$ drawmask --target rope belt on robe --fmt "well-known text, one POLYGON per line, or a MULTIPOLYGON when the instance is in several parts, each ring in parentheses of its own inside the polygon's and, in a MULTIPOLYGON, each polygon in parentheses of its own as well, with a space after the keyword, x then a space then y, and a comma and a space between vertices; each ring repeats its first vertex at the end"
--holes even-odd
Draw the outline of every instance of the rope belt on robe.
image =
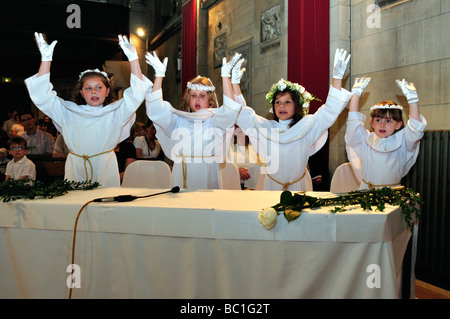
POLYGON ((215 157, 215 155, 205 156, 195 156, 177 155, 178 158, 179 156, 182 160, 182 164, 183 182, 183 188, 186 188, 187 184, 186 182, 187 180, 187 171, 185 159, 188 158, 211 158, 215 157))
POLYGON ((368 182, 363 179, 362 180, 365 184, 366 182, 366 184, 369 188, 370 189, 385 187, 390 187, 395 186, 400 184, 400 182, 398 183, 393 184, 379 185, 372 184, 371 182, 368 182))
POLYGON ((115 151, 112 149, 110 150, 93 155, 80 155, 75 153, 71 151, 68 152, 73 155, 74 155, 83 159, 84 161, 84 167, 86 175, 86 182, 87 182, 91 183, 93 176, 93 169, 92 164, 89 159, 94 157, 115 151), (89 180, 89 176, 86 163, 89 163, 90 169, 90 178, 89 180))
POLYGON ((281 185, 282 185, 282 190, 284 191, 288 190, 288 187, 296 183, 302 179, 303 179, 306 174, 306 167, 304 173, 300 178, 292 182, 283 183, 279 181, 278 181, 268 174, 267 175, 271 180, 281 185))

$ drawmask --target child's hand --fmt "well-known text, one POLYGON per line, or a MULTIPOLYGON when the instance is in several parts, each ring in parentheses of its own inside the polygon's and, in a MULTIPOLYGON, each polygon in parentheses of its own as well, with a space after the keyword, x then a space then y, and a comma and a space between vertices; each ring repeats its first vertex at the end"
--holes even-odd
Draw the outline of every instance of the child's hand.
POLYGON ((241 79, 246 69, 244 68, 241 69, 242 63, 246 60, 242 58, 236 63, 232 69, 231 83, 234 84, 240 84, 241 79))
POLYGON ((154 50, 153 55, 148 52, 147 51, 146 58, 146 62, 154 68, 156 77, 165 77, 166 67, 167 69, 168 58, 166 57, 162 63, 154 50))
POLYGON ((39 50, 41 54, 41 61, 52 61, 52 57, 54 48, 57 42, 56 40, 54 41, 49 45, 47 43, 44 39, 43 35, 44 34, 35 32, 35 37, 39 50))
POLYGON ((401 80, 403 81, 397 80, 395 81, 396 83, 401 89, 403 93, 406 97, 408 101, 409 104, 413 103, 417 103, 419 101, 417 92, 415 87, 413 83, 409 83, 405 81, 405 79, 401 80))
POLYGON ((129 42, 126 36, 119 35, 118 37, 119 39, 119 44, 121 47, 124 53, 127 57, 129 61, 137 60, 138 59, 138 55, 131 38, 129 42))
POLYGON ((352 88, 352 94, 356 95, 360 97, 365 89, 368 85, 371 79, 370 77, 368 78, 362 77, 364 78, 357 78, 356 77, 355 82, 352 88))
POLYGON ((241 56, 241 55, 242 54, 236 53, 233 57, 231 61, 227 63, 226 61, 226 57, 223 58, 223 61, 221 71, 221 76, 224 77, 230 77, 230 74, 233 67, 241 56))
POLYGON ((334 79, 338 79, 342 80, 346 70, 348 62, 349 62, 351 56, 349 53, 347 58, 347 51, 343 49, 336 49, 334 62, 333 77, 334 79))

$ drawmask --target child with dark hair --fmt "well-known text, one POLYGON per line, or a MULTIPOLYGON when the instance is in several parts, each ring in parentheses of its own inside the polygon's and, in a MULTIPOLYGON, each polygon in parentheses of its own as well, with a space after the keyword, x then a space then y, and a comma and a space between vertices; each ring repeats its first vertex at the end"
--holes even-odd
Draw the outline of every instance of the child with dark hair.
POLYGON ((41 34, 36 33, 35 37, 42 57, 39 73, 25 80, 32 100, 37 107, 51 118, 54 124, 64 137, 64 141, 69 149, 65 169, 65 179, 76 181, 98 182, 101 186, 106 187, 120 186, 120 182, 117 161, 114 151, 116 145, 129 136, 131 126, 135 120, 135 112, 144 100, 146 90, 153 84, 142 74, 139 64, 137 52, 132 41, 119 35, 119 44, 130 62, 131 75, 130 80, 130 87, 124 91, 122 99, 114 101, 113 93, 107 73, 97 69, 87 70, 80 74, 77 95, 74 102, 66 101, 58 97, 50 82, 50 66, 56 41, 48 45, 41 34))
POLYGON ((359 99, 364 90, 370 82, 370 78, 357 78, 352 89, 353 96, 350 103, 346 134, 345 139, 348 158, 356 175, 361 182, 360 189, 400 186, 401 178, 407 174, 417 159, 421 139, 427 122, 419 113, 418 95, 413 83, 396 80, 397 84, 407 98, 409 105, 409 119, 405 127, 403 119, 403 107, 389 100, 383 100, 370 108, 371 128, 370 132, 364 128, 365 116, 359 112, 359 99))
POLYGON ((22 137, 12 137, 8 142, 8 151, 13 159, 7 163, 5 174, 5 180, 12 179, 18 180, 19 179, 26 179, 35 180, 36 174, 35 164, 30 160, 26 157, 27 147, 27 141, 22 137))
MULTIPOLYGON (((270 120, 260 116, 250 107, 243 107, 237 121, 237 125, 242 128, 259 155, 265 163, 262 171, 266 176, 264 184, 264 190, 276 190, 307 191, 310 186, 307 177, 307 166, 309 157, 321 149, 327 140, 329 127, 333 125, 339 115, 347 104, 351 97, 351 93, 342 88, 342 82, 350 57, 344 49, 337 49, 335 55, 333 73, 333 77, 326 102, 313 114, 308 114, 309 103, 316 98, 299 84, 282 79, 273 85, 267 94, 266 99, 271 108, 274 115, 274 120, 270 120)), ((232 79, 233 89, 235 100, 244 105, 246 104, 239 86, 241 74, 244 70, 237 64, 233 70, 236 80, 232 79)))

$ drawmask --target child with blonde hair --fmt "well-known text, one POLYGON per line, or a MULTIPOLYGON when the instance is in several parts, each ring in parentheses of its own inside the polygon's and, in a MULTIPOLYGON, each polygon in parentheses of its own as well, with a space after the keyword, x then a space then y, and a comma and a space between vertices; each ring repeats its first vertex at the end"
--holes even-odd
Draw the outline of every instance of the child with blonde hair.
MULTIPOLYGON (((352 94, 342 87, 342 79, 345 73, 350 57, 344 49, 337 49, 335 55, 332 83, 325 104, 313 114, 308 114, 309 103, 316 98, 301 85, 282 79, 273 85, 265 97, 274 115, 274 120, 270 120, 256 114, 254 110, 247 106, 242 108, 237 123, 249 137, 252 144, 266 165, 263 169, 265 175, 264 190, 280 190, 303 191, 310 190, 309 180, 305 177, 307 173, 308 158, 322 148, 328 136, 328 129, 335 121, 350 99, 352 94)), ((239 85, 243 70, 237 63, 233 71, 235 75, 232 86, 236 100, 245 105, 245 101, 240 90, 239 85)))
POLYGON ((147 53, 147 63, 155 69, 155 82, 152 91, 148 91, 146 98, 146 108, 148 117, 153 121, 157 131, 156 136, 159 141, 166 156, 174 162, 172 173, 172 185, 185 188, 200 189, 216 189, 221 187, 219 164, 225 161, 226 155, 233 133, 234 126, 239 111, 229 113, 224 111, 230 104, 234 104, 231 88, 230 77, 230 71, 241 55, 235 55, 228 64, 225 58, 222 68, 222 78, 224 94, 223 106, 219 107, 213 83, 208 78, 199 76, 188 82, 183 101, 182 110, 178 110, 172 107, 169 102, 163 100, 161 88, 167 65, 167 57, 162 63, 155 53, 147 53))

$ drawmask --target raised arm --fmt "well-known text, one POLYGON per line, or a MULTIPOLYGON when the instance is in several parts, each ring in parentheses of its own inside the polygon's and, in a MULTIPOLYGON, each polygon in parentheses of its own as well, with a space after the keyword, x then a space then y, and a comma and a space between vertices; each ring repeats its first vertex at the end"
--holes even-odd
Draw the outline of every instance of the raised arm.
POLYGON ((38 77, 50 73, 50 70, 51 64, 54 48, 57 42, 56 40, 54 41, 49 45, 47 43, 44 38, 43 34, 35 32, 35 39, 38 47, 41 54, 41 62, 40 67, 38 73, 38 77))
POLYGON ((242 93, 240 87, 240 82, 243 75, 246 70, 245 68, 241 68, 245 60, 242 57, 235 65, 232 70, 231 84, 232 86, 233 92, 235 96, 242 96, 242 93))
POLYGON ((410 117, 418 121, 420 121, 419 101, 417 91, 413 83, 408 83, 404 78, 402 81, 398 80, 396 80, 397 85, 399 86, 403 93, 406 97, 408 101, 410 114, 410 117))
POLYGON ((155 77, 152 92, 154 92, 162 88, 163 77, 164 78, 165 77, 165 73, 167 68, 168 58, 166 57, 162 63, 155 52, 153 52, 153 55, 148 52, 147 51, 146 58, 146 62, 150 65, 152 66, 155 71, 155 77))
POLYGON ((349 112, 358 112, 359 110, 359 101, 362 94, 365 89, 369 83, 371 79, 372 78, 366 78, 364 77, 360 79, 356 77, 355 82, 352 88, 352 97, 350 101, 349 108, 349 112))
POLYGON ((130 63, 131 74, 132 73, 133 74, 141 80, 143 80, 142 72, 140 66, 136 49, 131 39, 129 42, 126 36, 118 35, 119 40, 119 44, 121 47, 124 53, 127 57, 130 63))
POLYGON ((342 80, 346 71, 347 66, 351 56, 349 53, 347 56, 347 51, 343 49, 337 49, 335 53, 334 63, 333 74, 332 86, 337 89, 340 90, 342 87, 342 80))
POLYGON ((237 53, 236 53, 230 61, 231 62, 226 63, 226 59, 224 56, 221 71, 222 80, 223 86, 223 92, 224 96, 226 96, 231 99, 234 100, 233 89, 232 84, 230 79, 231 75, 231 72, 233 68, 241 56, 241 54, 237 53))

